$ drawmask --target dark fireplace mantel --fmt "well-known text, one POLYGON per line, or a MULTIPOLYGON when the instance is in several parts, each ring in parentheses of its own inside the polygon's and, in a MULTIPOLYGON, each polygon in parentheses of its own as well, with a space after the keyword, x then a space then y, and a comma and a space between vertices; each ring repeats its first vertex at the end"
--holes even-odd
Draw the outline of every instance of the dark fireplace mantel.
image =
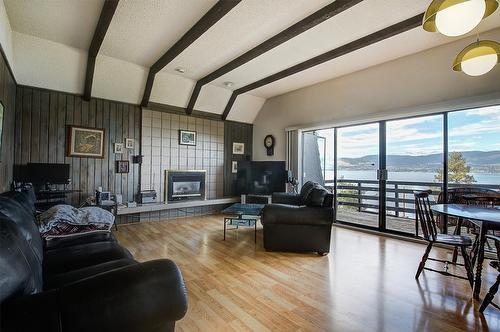
POLYGON ((206 196, 206 170, 165 170, 165 203, 186 200, 205 200, 206 196))

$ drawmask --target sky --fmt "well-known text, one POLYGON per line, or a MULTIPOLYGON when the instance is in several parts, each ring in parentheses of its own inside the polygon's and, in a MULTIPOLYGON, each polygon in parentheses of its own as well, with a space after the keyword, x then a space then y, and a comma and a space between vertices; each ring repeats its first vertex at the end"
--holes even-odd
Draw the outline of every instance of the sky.
MULTIPOLYGON (((448 113, 449 143, 449 151, 500 151, 500 105, 495 106, 452 112, 448 113)), ((423 155, 437 153, 441 153, 443 148, 443 115, 433 115, 401 120, 387 121, 387 155, 423 155)), ((352 158, 378 154, 378 123, 338 129, 338 158, 348 157, 352 158)), ((326 138, 326 147, 327 151, 326 160, 327 164, 333 164, 333 129, 317 131, 318 135, 326 138)))

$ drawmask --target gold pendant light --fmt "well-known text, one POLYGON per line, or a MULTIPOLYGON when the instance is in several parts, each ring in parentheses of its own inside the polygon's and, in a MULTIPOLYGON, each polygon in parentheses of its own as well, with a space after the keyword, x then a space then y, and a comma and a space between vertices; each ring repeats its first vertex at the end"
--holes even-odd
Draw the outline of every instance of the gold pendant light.
POLYGON ((496 64, 500 63, 500 44, 497 42, 489 40, 479 40, 469 45, 460 52, 453 63, 453 71, 461 71, 470 76, 479 76, 487 73, 493 69, 496 64))
POLYGON ((423 23, 424 30, 431 32, 439 32, 447 36, 459 36, 467 33, 471 31, 485 18, 492 14, 499 6, 499 0, 433 0, 429 6, 424 16, 423 23))

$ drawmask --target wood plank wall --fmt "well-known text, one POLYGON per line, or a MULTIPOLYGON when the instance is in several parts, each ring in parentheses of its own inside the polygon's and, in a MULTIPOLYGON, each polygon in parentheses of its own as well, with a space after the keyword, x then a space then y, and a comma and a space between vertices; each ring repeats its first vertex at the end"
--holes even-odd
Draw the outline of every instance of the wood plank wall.
POLYGON ((16 144, 15 157, 16 170, 18 165, 24 165, 29 162, 56 163, 66 163, 70 164, 72 188, 82 190, 79 194, 70 195, 70 203, 77 205, 83 202, 88 196, 93 195, 97 187, 102 186, 104 190, 123 195, 123 201, 133 200, 139 189, 139 180, 140 174, 139 165, 132 163, 132 155, 139 154, 140 144, 140 131, 141 111, 140 106, 94 98, 88 102, 83 100, 81 96, 32 87, 18 86, 16 99, 15 140, 16 144), (105 129, 105 159, 66 157, 67 144, 67 133, 69 125, 78 125, 105 129), (125 142, 125 138, 133 138, 135 142, 135 148, 120 155, 113 153, 113 142, 125 142), (116 174, 115 160, 130 160, 130 174, 116 174))
POLYGON ((224 196, 227 197, 235 196, 235 190, 236 174, 232 173, 232 161, 252 160, 253 129, 253 125, 249 124, 229 121, 224 121, 224 132, 224 196), (232 146, 233 142, 244 143, 245 145, 244 155, 232 155, 232 146))
POLYGON ((8 66, 2 50, 0 58, 0 100, 4 106, 3 123, 3 127, 1 141, 2 142, 0 158, 0 192, 8 191, 13 180, 14 148, 15 148, 14 137, 15 111, 16 83, 8 67, 8 66))

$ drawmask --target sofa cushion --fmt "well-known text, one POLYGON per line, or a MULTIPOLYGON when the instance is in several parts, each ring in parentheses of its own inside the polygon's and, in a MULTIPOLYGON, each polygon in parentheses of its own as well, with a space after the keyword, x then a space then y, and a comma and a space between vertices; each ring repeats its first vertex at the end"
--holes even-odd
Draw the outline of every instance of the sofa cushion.
POLYGON ((307 198, 310 193, 313 189, 315 187, 319 185, 318 183, 310 181, 307 181, 302 187, 300 192, 301 204, 304 205, 306 204, 307 198))
POLYGON ((63 273, 119 259, 127 258, 131 259, 133 258, 128 250, 113 242, 97 242, 73 246, 59 249, 51 250, 45 252, 43 265, 44 275, 49 275, 63 273))
POLYGON ((31 203, 31 199, 28 194, 20 192, 12 191, 11 192, 7 192, 0 195, 0 214, 11 220, 18 226, 19 230, 28 243, 31 249, 41 264, 43 258, 43 242, 37 227, 35 217, 32 209, 30 209, 31 203))
POLYGON ((45 250, 52 250, 56 249, 65 248, 78 245, 85 244, 100 242, 116 242, 115 238, 111 232, 98 232, 100 233, 79 234, 72 236, 68 237, 52 238, 48 240, 45 240, 45 250))
POLYGON ((42 268, 41 264, 35 256, 28 243, 20 231, 18 226, 10 220, 0 216, 0 302, 13 297, 32 294, 42 290, 42 268))
POLYGON ((310 207, 323 207, 324 201, 329 192, 324 188, 318 185, 312 189, 307 197, 305 204, 310 207))
POLYGON ((333 209, 327 209, 303 206, 296 206, 280 204, 269 204, 264 207, 261 222, 265 227, 272 224, 289 225, 297 225, 320 226, 331 226, 333 222, 333 209))
POLYGON ((44 290, 62 287, 73 282, 102 273, 113 270, 117 268, 137 264, 135 260, 128 258, 124 258, 106 262, 75 270, 63 273, 46 276, 44 282, 44 290))

